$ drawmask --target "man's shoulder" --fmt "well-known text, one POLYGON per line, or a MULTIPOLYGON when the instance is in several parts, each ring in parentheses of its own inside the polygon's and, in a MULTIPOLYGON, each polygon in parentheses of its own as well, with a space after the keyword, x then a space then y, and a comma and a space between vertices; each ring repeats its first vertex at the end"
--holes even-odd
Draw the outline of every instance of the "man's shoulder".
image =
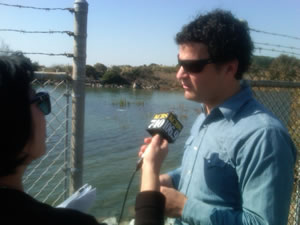
POLYGON ((232 138, 228 141, 232 141, 230 146, 236 146, 231 149, 240 150, 242 145, 248 148, 248 149, 252 149, 253 146, 264 146, 265 150, 268 149, 268 152, 277 152, 276 154, 284 150, 286 153, 289 148, 294 156, 296 151, 291 136, 286 128, 284 123, 269 110, 261 104, 255 100, 248 103, 240 112, 236 117, 232 127, 231 131, 227 132, 227 136, 232 138))
POLYGON ((233 121, 236 127, 242 126, 247 131, 251 131, 252 129, 259 130, 264 130, 262 129, 269 130, 280 130, 286 132, 286 129, 284 124, 281 119, 286 119, 284 118, 279 119, 273 112, 272 112, 263 105, 258 102, 254 99, 252 99, 246 104, 241 109, 236 115, 233 119, 233 121))

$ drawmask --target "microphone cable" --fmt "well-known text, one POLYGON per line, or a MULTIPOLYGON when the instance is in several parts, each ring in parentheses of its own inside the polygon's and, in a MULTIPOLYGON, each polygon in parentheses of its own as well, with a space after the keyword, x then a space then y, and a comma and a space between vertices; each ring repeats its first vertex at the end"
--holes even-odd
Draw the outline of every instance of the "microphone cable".
POLYGON ((127 199, 128 193, 130 189, 131 183, 132 185, 133 178, 134 178, 136 173, 141 167, 142 163, 138 163, 135 170, 132 174, 127 188, 125 196, 123 202, 120 214, 118 221, 118 223, 116 224, 120 225, 120 224, 124 210, 126 201, 127 199))

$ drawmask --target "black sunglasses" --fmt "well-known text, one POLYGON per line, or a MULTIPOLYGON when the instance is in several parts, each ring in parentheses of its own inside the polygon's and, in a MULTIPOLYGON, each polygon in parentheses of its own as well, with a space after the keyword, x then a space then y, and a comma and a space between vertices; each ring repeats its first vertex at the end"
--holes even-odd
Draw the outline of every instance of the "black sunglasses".
POLYGON ((200 73, 204 68, 207 64, 213 63, 213 60, 209 59, 205 59, 189 60, 180 60, 178 56, 178 65, 183 67, 184 71, 188 73, 200 73))
POLYGON ((47 115, 51 113, 51 106, 50 97, 48 93, 46 92, 39 92, 35 94, 33 98, 30 102, 32 105, 34 102, 43 113, 45 115, 47 115))

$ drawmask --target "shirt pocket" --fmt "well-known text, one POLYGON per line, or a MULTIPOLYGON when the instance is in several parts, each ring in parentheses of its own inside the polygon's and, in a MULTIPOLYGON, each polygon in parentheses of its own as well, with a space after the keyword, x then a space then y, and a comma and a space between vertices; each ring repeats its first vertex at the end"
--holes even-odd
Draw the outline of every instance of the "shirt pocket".
POLYGON ((227 158, 226 153, 214 152, 210 152, 205 155, 204 154, 204 158, 205 166, 208 168, 212 168, 216 167, 218 168, 222 168, 226 166, 226 162, 228 162, 228 156, 227 158))
POLYGON ((229 194, 231 195, 238 190, 238 179, 235 170, 230 163, 227 152, 210 152, 203 156, 203 164, 205 184, 206 184, 209 191, 213 192, 219 196, 226 196, 229 194))

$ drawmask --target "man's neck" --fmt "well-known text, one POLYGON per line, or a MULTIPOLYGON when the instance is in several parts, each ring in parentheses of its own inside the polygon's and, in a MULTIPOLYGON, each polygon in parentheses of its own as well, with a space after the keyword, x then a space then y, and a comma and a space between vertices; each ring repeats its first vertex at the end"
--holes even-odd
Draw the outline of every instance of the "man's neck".
POLYGON ((218 99, 209 103, 204 103, 207 114, 208 116, 212 110, 217 106, 225 102, 225 101, 239 92, 241 88, 240 83, 239 81, 238 81, 234 83, 230 86, 227 86, 224 90, 224 91, 220 93, 219 98, 216 98, 218 99))

